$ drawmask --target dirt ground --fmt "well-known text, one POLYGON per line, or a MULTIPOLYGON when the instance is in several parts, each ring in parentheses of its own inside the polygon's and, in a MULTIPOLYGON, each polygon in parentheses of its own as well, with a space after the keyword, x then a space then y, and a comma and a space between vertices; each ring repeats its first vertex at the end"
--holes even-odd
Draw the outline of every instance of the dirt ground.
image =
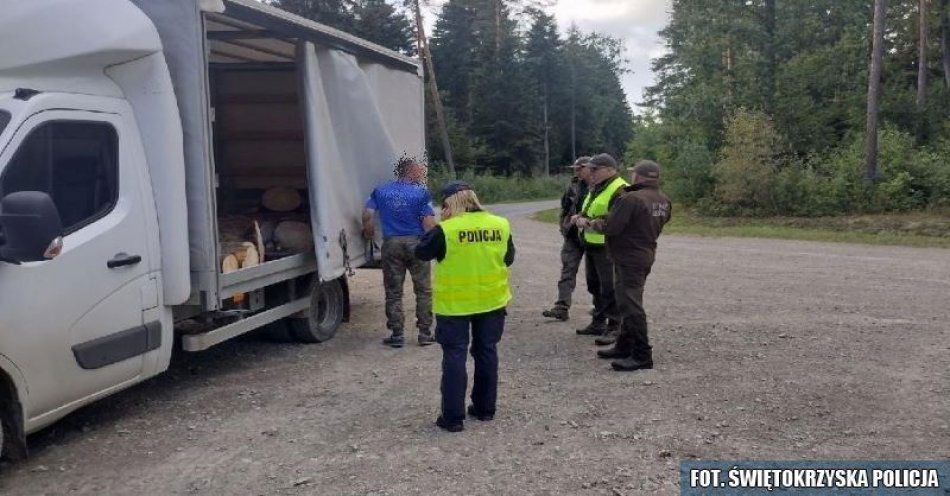
POLYGON ((831 459, 950 458, 950 251, 748 239, 663 238, 646 296, 657 369, 618 374, 596 357, 591 338, 575 336, 574 328, 584 325, 590 299, 581 283, 570 323, 552 323, 540 317, 540 310, 553 302, 560 239, 554 228, 520 216, 536 207, 508 206, 519 251, 512 279, 516 296, 501 347, 499 412, 493 423, 469 421, 463 434, 445 434, 432 424, 438 412, 439 347, 388 349, 379 344, 384 336, 381 273, 361 270, 353 282, 354 319, 331 341, 321 345, 282 344, 251 336, 199 354, 180 356, 167 374, 84 409, 31 438, 32 458, 2 468, 0 494, 207 495, 434 495, 677 494, 679 461, 686 458, 831 459))

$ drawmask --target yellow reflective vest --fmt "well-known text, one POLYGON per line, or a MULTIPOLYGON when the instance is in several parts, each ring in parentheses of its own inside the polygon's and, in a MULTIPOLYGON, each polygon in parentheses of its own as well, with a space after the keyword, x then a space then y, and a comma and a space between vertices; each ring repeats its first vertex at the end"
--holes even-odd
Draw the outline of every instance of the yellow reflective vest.
MULTIPOLYGON (((585 198, 581 214, 590 219, 597 219, 606 217, 608 213, 611 199, 618 190, 630 184, 622 178, 618 176, 593 199, 591 191, 585 198)), ((605 245, 605 235, 586 229, 583 232, 583 237, 586 243, 593 245, 605 245)))
POLYGON ((440 224, 445 237, 446 251, 444 259, 436 263, 433 292, 433 311, 436 315, 449 316, 465 316, 489 312, 506 307, 512 298, 508 280, 509 271, 505 261, 510 233, 509 221, 486 212, 470 212, 448 219, 440 224))

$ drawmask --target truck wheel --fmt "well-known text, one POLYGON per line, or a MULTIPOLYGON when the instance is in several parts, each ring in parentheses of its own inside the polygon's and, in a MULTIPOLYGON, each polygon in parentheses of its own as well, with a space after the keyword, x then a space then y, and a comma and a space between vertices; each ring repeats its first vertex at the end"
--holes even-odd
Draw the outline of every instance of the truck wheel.
POLYGON ((299 341, 307 343, 318 343, 326 341, 334 337, 343 320, 345 308, 345 295, 339 280, 320 283, 316 278, 311 291, 311 306, 305 311, 307 318, 291 318, 287 319, 288 326, 293 334, 299 341))

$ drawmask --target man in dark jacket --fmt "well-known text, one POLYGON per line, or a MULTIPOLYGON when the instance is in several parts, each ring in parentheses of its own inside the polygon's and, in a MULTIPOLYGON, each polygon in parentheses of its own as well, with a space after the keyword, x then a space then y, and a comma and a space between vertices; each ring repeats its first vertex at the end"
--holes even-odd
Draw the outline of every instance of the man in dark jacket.
POLYGON ((599 351, 598 357, 616 359, 611 365, 617 371, 630 371, 653 368, 652 349, 649 343, 646 313, 643 306, 643 292, 645 283, 655 259, 656 242, 665 224, 670 220, 672 208, 670 199, 659 190, 660 166, 654 162, 645 160, 637 163, 633 170, 633 185, 626 188, 617 201, 613 204, 607 219, 592 222, 590 228, 605 233, 607 250, 615 269, 615 293, 618 309, 622 319, 621 332, 612 348, 599 351))
POLYGON ((591 157, 579 157, 571 167, 574 171, 574 177, 561 199, 561 210, 559 223, 563 241, 561 251, 561 274, 558 283, 558 296, 553 308, 542 311, 543 316, 563 321, 567 321, 569 317, 569 312, 572 302, 572 296, 576 286, 577 273, 584 255, 584 247, 578 228, 571 222, 571 218, 581 210, 582 204, 588 192, 588 175, 586 167, 591 157))

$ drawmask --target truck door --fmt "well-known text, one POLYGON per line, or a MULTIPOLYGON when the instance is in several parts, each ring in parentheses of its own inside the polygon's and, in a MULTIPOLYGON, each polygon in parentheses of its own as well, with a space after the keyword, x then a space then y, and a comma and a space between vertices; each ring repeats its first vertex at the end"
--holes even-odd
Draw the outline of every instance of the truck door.
POLYGON ((89 110, 42 110, 22 123, 8 146, 0 154, 0 197, 18 191, 45 191, 52 197, 64 224, 64 245, 61 254, 52 260, 15 265, 0 263, 0 328, 6 336, 0 340, 4 353, 22 370, 28 387, 27 422, 41 422, 43 417, 88 401, 134 382, 143 372, 144 354, 160 345, 161 324, 142 317, 155 315, 160 302, 156 222, 144 157, 129 107, 119 100, 77 96, 75 103, 87 101, 89 110))

